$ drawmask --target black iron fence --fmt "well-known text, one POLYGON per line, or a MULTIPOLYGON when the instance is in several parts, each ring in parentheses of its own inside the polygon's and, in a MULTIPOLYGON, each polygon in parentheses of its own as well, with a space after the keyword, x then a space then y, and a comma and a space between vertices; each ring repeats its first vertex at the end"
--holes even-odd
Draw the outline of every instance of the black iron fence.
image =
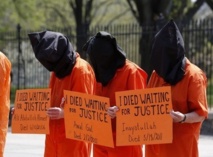
MULTIPOLYGON (((48 71, 35 59, 27 34, 33 31, 28 30, 22 30, 20 26, 18 25, 16 30, 9 32, 0 32, 0 51, 4 52, 8 57, 12 64, 12 72, 13 76, 12 83, 12 95, 11 100, 14 101, 14 94, 16 89, 29 88, 34 88, 47 87, 50 75, 48 71)), ((213 107, 213 76, 212 78, 213 67, 213 19, 206 20, 196 21, 191 21, 186 24, 178 24, 184 38, 186 51, 186 55, 192 62, 200 67, 206 74, 208 78, 208 90, 207 88, 208 100, 209 106, 213 107)), ((89 29, 88 33, 80 35, 82 38, 86 36, 87 40, 91 36, 102 30, 110 32, 114 36, 116 37, 118 43, 127 54, 127 58, 131 60, 137 64, 141 66, 141 60, 140 43, 142 36, 144 33, 152 35, 156 33, 155 29, 151 27, 147 27, 146 29, 142 28, 137 24, 131 24, 127 25, 103 26, 97 26, 89 29)), ((61 32, 67 36, 70 40, 74 47, 76 47, 77 37, 75 31, 71 28, 55 28, 50 30, 61 32)), ((147 39, 147 43, 151 43, 150 39, 147 39)))

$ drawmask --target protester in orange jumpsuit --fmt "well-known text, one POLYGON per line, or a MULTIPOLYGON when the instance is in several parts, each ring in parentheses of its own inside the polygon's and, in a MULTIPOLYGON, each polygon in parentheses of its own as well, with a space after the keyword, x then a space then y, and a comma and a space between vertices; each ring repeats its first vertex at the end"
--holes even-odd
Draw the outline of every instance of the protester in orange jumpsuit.
POLYGON ((98 145, 94 145, 94 157, 142 157, 142 145, 132 146, 116 146, 116 120, 115 115, 116 117, 116 111, 118 111, 118 107, 116 106, 115 97, 115 92, 129 90, 138 89, 142 89, 146 87, 147 75, 145 71, 144 71, 138 66, 132 62, 126 59, 126 55, 124 51, 118 46, 115 38, 111 34, 101 31, 103 32, 99 32, 94 36, 85 44, 83 48, 88 54, 91 61, 91 65, 93 66, 96 77, 97 83, 98 81, 97 95, 106 97, 110 98, 110 108, 108 109, 108 113, 112 119, 112 128, 115 148, 111 148, 103 146, 98 145))
POLYGON ((207 117, 208 113, 206 94, 207 79, 203 71, 189 61, 185 56, 184 42, 181 34, 177 26, 173 20, 171 20, 158 32, 154 38, 151 54, 151 63, 154 70, 152 74, 148 83, 148 87, 154 87, 171 86, 172 101, 173 109, 170 113, 173 120, 173 139, 172 143, 151 145, 146 145, 146 157, 199 157, 198 148, 198 142, 202 121, 207 117))
POLYGON ((7 57, 1 52, 0 53, 0 157, 3 157, 5 145, 7 132, 8 126, 9 113, 10 105, 10 85, 11 81, 10 80, 11 64, 7 57))
POLYGON ((44 157, 90 157, 91 145, 85 142, 65 138, 65 127, 63 115, 63 108, 61 103, 63 96, 63 90, 67 90, 81 92, 90 94, 94 94, 95 82, 96 84, 95 77, 92 67, 85 60, 81 59, 79 53, 75 52, 72 46, 67 37, 60 33, 48 31, 32 33, 29 36, 35 55, 42 65, 50 71, 53 71, 51 75, 50 81, 49 88, 51 88, 51 108, 48 109, 47 114, 50 119, 50 134, 46 135, 45 150, 44 157))

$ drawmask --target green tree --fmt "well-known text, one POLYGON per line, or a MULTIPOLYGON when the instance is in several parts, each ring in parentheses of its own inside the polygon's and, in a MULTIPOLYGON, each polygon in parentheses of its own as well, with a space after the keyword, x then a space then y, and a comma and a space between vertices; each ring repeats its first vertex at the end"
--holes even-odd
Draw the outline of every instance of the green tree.
POLYGON ((139 52, 141 53, 141 66, 150 74, 149 63, 150 42, 153 37, 155 31, 161 27, 164 22, 171 18, 177 20, 191 18, 204 1, 205 1, 212 5, 212 0, 197 0, 196 3, 192 3, 191 0, 125 0, 127 1, 119 0, 99 0, 97 1, 91 0, 19 0, 1 0, 0 7, 0 16, 2 20, 0 22, 0 31, 10 30, 15 28, 18 23, 25 29, 33 30, 42 28, 47 29, 51 29, 55 27, 68 28, 77 36, 77 50, 85 59, 85 54, 82 54, 81 48, 88 38, 88 31, 91 26, 98 25, 103 25, 120 24, 138 22, 143 30, 142 36, 139 44, 140 46, 139 52), (148 29, 147 25, 153 26, 151 30, 148 29), (148 32, 153 30, 153 34, 148 32), (136 18, 131 18, 132 15, 136 18))
POLYGON ((54 27, 69 28, 72 33, 77 36, 77 40, 76 44, 77 50, 85 59, 85 54, 82 54, 81 48, 88 38, 88 31, 91 25, 109 25, 117 23, 123 23, 133 21, 131 17, 131 13, 125 1, 117 0, 100 0, 96 1, 92 0, 37 0, 1 0, 0 7, 0 15, 1 19, 3 19, 0 23, 1 24, 0 31, 13 30, 16 28, 17 24, 20 24, 23 29, 33 30, 48 29, 54 29, 54 27))
POLYGON ((1 19, 5 19, 0 21, 0 26, 1 24, 0 30, 3 31, 14 30, 19 22, 20 23, 21 23, 23 27, 27 28, 31 28, 31 27, 35 28, 41 26, 41 25, 45 20, 44 15, 43 17, 44 11, 37 9, 40 0, 37 1, 33 0, 1 0, 0 7, 0 15, 1 19))
MULTIPOLYGON (((119 19, 124 16, 125 14, 129 12, 128 8, 124 6, 126 4, 119 0, 113 1, 115 0, 101 0, 97 1, 91 0, 84 1, 86 0, 69 0, 69 4, 71 8, 72 12, 74 16, 76 26, 77 44, 77 50, 81 55, 84 59, 87 55, 82 53, 82 45, 87 41, 89 34, 88 34, 90 26, 93 25, 101 25, 105 24, 106 25, 110 25, 119 19), (118 11, 119 9, 120 13, 115 14, 116 10, 118 11), (120 10, 123 6, 123 10, 121 11, 120 10)), ((123 21, 128 21, 126 20, 125 20, 123 21)))

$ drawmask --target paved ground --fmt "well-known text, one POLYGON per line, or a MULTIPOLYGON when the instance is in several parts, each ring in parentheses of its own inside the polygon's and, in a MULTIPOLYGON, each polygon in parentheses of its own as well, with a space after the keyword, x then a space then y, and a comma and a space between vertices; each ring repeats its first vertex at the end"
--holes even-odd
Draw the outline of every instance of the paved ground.
POLYGON ((7 139, 6 144, 4 157, 43 157, 44 143, 44 135, 26 134, 11 134, 11 132, 9 132, 7 136, 7 139))
MULTIPOLYGON (((6 147, 5 149, 5 153, 4 157, 43 157, 44 145, 44 135, 26 134, 12 134, 9 129, 9 131, 7 137, 6 147)), ((202 135, 200 136, 199 145, 200 157, 213 157, 213 153, 212 149, 213 143, 213 136, 207 135, 202 135)))

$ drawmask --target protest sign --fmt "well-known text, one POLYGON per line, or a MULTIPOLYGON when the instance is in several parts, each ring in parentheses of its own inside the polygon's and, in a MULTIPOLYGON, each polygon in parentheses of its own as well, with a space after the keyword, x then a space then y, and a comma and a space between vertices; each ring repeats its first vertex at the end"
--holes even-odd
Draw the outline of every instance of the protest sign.
POLYGON ((117 117, 116 124, 117 122, 116 143, 117 146, 132 145, 150 144, 165 143, 172 143, 172 119, 170 115, 170 111, 172 110, 171 95, 171 87, 167 87, 149 88, 145 89, 116 92, 116 104, 119 108, 119 111, 117 113, 117 117))
POLYGON ((12 119, 12 133, 23 133, 42 134, 48 134, 49 132, 49 118, 47 117, 46 110, 50 107, 51 93, 51 89, 25 89, 23 90, 18 90, 16 91, 15 104, 15 110, 12 119))
POLYGON ((83 141, 96 144, 110 147, 114 147, 112 135, 111 122, 111 118, 107 115, 106 111, 109 106, 109 99, 105 97, 96 96, 94 95, 90 95, 83 93, 76 92, 64 90, 65 101, 64 110, 65 125, 66 133, 66 137, 71 139, 83 141))

